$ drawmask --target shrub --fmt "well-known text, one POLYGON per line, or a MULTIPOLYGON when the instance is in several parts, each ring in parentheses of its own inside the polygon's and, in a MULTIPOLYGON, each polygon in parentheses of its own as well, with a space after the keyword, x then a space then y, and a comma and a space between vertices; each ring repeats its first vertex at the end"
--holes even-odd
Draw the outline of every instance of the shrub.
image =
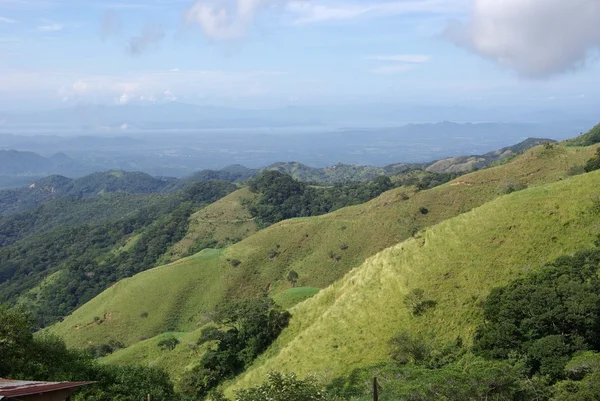
POLYGON ((267 381, 255 388, 245 389, 237 391, 235 401, 263 401, 267 400, 272 401, 327 401, 333 399, 318 383, 314 377, 310 376, 303 380, 299 379, 294 373, 288 374, 270 372, 267 377, 267 381))
POLYGON ((391 347, 390 355, 393 360, 401 364, 406 364, 411 362, 417 364, 423 363, 429 359, 432 350, 429 344, 422 338, 414 337, 407 333, 404 332, 397 335, 390 340, 390 349, 391 347))
POLYGON ((423 215, 427 215, 429 213, 429 209, 428 209, 425 207, 421 207, 419 210, 419 212, 423 215))
POLYGON ((414 289, 406 296, 404 300, 404 304, 411 312, 413 316, 421 316, 430 309, 437 307, 437 302, 433 300, 426 300, 424 294, 424 290, 420 289, 414 289))
POLYGON ((157 345, 158 348, 164 351, 167 350, 172 350, 176 348, 176 347, 180 342, 179 340, 174 337, 169 337, 160 341, 157 345))
POLYGON ((342 243, 340 246, 340 249, 344 251, 348 249, 349 247, 346 243, 342 243))
POLYGON ((287 278, 288 282, 294 287, 295 287, 299 278, 299 276, 297 272, 293 270, 292 270, 288 273, 287 278))
POLYGON ((240 260, 236 259, 231 259, 229 262, 231 266, 235 267, 234 268, 239 266, 242 262, 240 260))

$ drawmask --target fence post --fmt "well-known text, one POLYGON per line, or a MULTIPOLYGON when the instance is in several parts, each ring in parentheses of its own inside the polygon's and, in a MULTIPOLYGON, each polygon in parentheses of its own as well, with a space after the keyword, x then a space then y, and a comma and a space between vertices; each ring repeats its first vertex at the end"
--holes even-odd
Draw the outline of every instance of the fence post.
POLYGON ((374 377, 373 382, 373 399, 374 401, 378 401, 379 400, 378 389, 378 382, 376 377, 374 377))

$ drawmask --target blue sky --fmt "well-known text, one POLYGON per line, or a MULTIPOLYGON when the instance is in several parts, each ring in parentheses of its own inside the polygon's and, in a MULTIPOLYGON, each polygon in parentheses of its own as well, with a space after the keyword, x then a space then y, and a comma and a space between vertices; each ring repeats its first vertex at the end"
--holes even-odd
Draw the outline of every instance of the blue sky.
POLYGON ((536 108, 576 108, 599 104, 600 64, 597 59, 600 45, 600 2, 594 0, 219 0, 0 0, 0 109, 32 109, 62 107, 81 103, 128 104, 174 101, 240 107, 273 107, 297 105, 363 103, 437 104, 496 107, 509 105, 536 108))

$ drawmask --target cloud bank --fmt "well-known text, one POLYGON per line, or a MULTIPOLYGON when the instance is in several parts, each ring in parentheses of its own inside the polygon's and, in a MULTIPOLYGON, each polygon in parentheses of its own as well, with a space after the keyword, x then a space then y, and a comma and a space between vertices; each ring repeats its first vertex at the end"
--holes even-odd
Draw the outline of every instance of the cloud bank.
POLYGON ((457 44, 513 70, 523 77, 532 78, 544 78, 582 67, 592 54, 600 48, 600 0, 474 0, 471 18, 467 23, 455 23, 450 25, 445 34, 447 38, 457 44))

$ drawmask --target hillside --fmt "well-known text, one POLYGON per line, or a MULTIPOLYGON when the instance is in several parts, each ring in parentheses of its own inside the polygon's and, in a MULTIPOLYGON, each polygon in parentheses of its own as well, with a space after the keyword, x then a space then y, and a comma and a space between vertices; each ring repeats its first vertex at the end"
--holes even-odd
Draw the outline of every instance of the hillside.
POLYGON ((196 255, 119 282, 52 328, 53 332, 62 336, 72 346, 84 346, 114 339, 129 345, 168 331, 189 332, 196 330, 207 321, 210 310, 224 297, 242 298, 261 294, 265 291, 274 296, 289 289, 290 285, 285 278, 291 269, 299 274, 298 287, 326 288, 369 257, 412 236, 421 230, 468 211, 502 195, 528 186, 532 187, 565 179, 569 170, 576 166, 581 166, 595 153, 595 148, 569 148, 557 145, 548 149, 538 146, 504 165, 469 174, 440 187, 424 191, 402 188, 395 189, 366 204, 343 209, 325 216, 288 220, 269 227, 224 250, 206 250, 196 255))
POLYGON ((242 202, 256 197, 247 188, 243 188, 198 211, 190 216, 186 235, 169 249, 161 261, 167 263, 198 252, 204 248, 221 248, 244 239, 257 231, 257 225, 242 202))
POLYGON ((94 173, 78 179, 73 179, 58 175, 52 175, 32 183, 24 188, 0 190, 0 216, 5 216, 25 211, 54 199, 72 197, 77 199, 97 197, 111 193, 120 192, 135 194, 147 194, 161 192, 166 189, 171 181, 156 178, 144 173, 116 171, 111 171, 100 173, 94 173))
POLYGON ((493 164, 510 158, 533 147, 548 143, 555 143, 556 141, 547 139, 529 138, 528 139, 515 145, 503 148, 499 150, 487 153, 483 155, 464 156, 444 159, 434 162, 426 166, 426 171, 438 173, 466 173, 473 170, 487 167, 493 164))
POLYGON ((274 345, 249 372, 236 382, 234 387, 243 387, 261 382, 268 371, 293 371, 303 375, 314 372, 321 376, 332 377, 350 372, 354 368, 388 360, 388 340, 402 331, 449 344, 459 336, 469 343, 476 325, 482 322, 481 303, 493 287, 501 285, 560 256, 593 246, 600 220, 596 188, 600 179, 600 172, 595 172, 557 183, 530 189, 506 196, 428 229, 414 238, 381 252, 316 296, 292 309, 292 322, 274 345), (419 317, 413 317, 403 301, 409 292, 416 289, 424 290, 425 298, 436 302, 436 308, 419 317))

